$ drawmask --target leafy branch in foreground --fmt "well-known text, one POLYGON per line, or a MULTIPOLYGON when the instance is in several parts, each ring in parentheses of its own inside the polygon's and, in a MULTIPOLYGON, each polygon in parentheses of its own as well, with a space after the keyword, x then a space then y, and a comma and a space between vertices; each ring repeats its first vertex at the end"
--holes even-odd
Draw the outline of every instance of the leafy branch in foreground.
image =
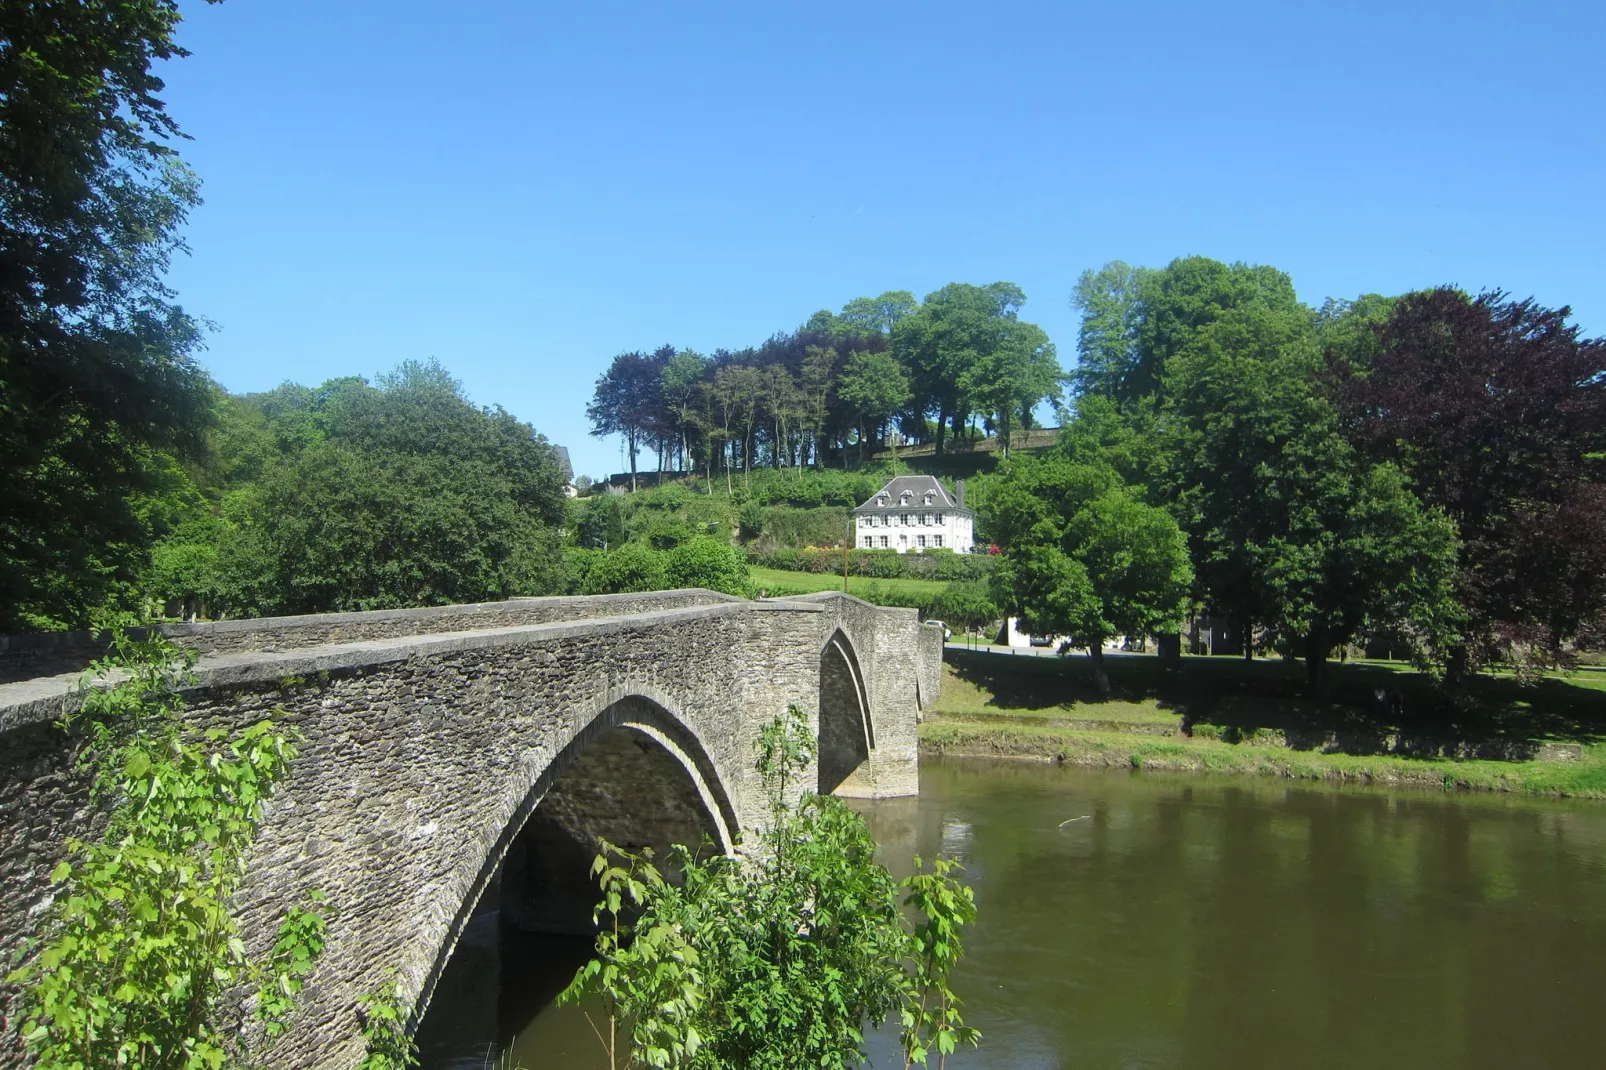
POLYGON ((264 801, 296 755, 291 735, 265 719, 234 734, 216 728, 199 733, 182 723, 180 687, 191 678, 192 656, 161 636, 142 641, 118 633, 114 655, 97 662, 85 676, 80 713, 61 722, 64 731, 82 717, 88 736, 79 765, 92 771, 91 799, 110 808, 105 832, 98 841, 69 840, 67 857, 51 875, 60 884, 40 948, 9 980, 25 983, 21 1034, 41 1070, 87 1070, 114 1066, 131 1070, 212 1070, 244 1060, 247 1046, 231 1020, 230 994, 240 985, 255 992, 255 1019, 267 1045, 284 1032, 293 1003, 325 942, 324 898, 315 892, 285 913, 267 961, 252 961, 229 905, 243 878, 246 854, 257 833, 264 801))
POLYGON ((406 1030, 408 1015, 394 975, 377 990, 362 997, 358 1002, 358 1011, 367 1054, 356 1070, 406 1070, 416 1064, 417 1045, 406 1030))
POLYGON ((773 815, 755 858, 703 857, 682 846, 673 847, 668 879, 648 851, 633 852, 604 843, 592 870, 602 887, 596 957, 583 968, 559 999, 569 1003, 598 996, 605 1023, 592 1023, 612 1067, 693 1067, 708 1070, 777 1070, 801 1066, 839 1068, 858 1066, 863 1056, 863 1027, 898 1015, 907 1066, 927 1065, 935 1052, 938 1066, 962 1043, 976 1044, 980 1033, 964 1024, 947 979, 962 953, 959 930, 975 918, 974 894, 956 879, 957 863, 943 858, 898 884, 874 858, 875 844, 861 818, 836 800, 806 793, 794 808, 789 795, 815 756, 815 744, 802 711, 794 707, 762 732, 759 764, 773 815))

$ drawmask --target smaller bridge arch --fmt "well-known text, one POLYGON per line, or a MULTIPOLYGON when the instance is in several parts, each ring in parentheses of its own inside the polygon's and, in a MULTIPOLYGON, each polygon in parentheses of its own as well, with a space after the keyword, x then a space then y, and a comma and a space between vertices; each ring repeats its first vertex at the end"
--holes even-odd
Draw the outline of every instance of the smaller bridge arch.
POLYGON ((847 786, 850 791, 861 786, 849 783, 857 772, 869 761, 876 745, 873 719, 868 693, 857 654, 849 638, 839 626, 827 639, 820 651, 819 673, 817 792, 824 796, 847 786))

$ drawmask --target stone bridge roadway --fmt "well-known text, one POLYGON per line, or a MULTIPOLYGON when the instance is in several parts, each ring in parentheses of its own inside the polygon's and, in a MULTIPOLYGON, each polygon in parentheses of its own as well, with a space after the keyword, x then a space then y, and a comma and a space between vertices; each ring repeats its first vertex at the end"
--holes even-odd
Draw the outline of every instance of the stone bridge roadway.
MULTIPOLYGON (((240 901, 251 943, 260 952, 280 910, 307 888, 323 889, 340 908, 292 1029, 269 1059, 272 1066, 350 1068, 362 1057, 354 1002, 395 970, 418 1016, 481 895, 494 886, 506 918, 529 929, 565 931, 588 925, 594 894, 586 874, 597 836, 632 845, 698 842, 704 834, 728 850, 765 812, 753 767, 758 729, 794 702, 807 710, 822 740, 816 780, 821 791, 862 796, 908 795, 917 791, 916 720, 940 685, 941 633, 918 624, 914 611, 880 608, 837 593, 755 603, 705 591, 679 591, 172 626, 166 632, 201 656, 187 715, 198 724, 242 725, 277 710, 305 735, 302 751, 269 807, 240 901)), ((73 742, 51 724, 73 699, 73 674, 61 674, 71 639, 22 637, 1 642, 0 706, 0 964, 31 936, 53 893, 48 877, 69 835, 86 832, 93 820, 83 777, 72 769, 73 742)), ((11 1010, 16 992, 0 988, 0 1067, 22 1066, 11 1010)))

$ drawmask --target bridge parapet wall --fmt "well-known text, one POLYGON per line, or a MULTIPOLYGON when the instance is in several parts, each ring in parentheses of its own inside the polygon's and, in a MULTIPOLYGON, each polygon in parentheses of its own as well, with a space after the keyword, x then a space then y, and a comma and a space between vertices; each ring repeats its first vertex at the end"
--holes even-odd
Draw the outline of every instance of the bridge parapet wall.
MULTIPOLYGON (((201 656, 257 651, 272 651, 369 640, 629 615, 690 606, 735 603, 743 600, 701 588, 670 591, 590 596, 512 598, 504 601, 402 609, 257 618, 164 625, 130 630, 140 638, 159 632, 201 656)), ((110 648, 109 635, 81 631, 0 637, 0 684, 79 671, 110 648)))

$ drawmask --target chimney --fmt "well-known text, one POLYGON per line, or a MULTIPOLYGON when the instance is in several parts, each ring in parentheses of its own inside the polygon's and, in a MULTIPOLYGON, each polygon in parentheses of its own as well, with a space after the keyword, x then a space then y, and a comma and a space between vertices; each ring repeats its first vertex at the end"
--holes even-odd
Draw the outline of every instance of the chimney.
POLYGON ((956 488, 956 503, 959 508, 964 508, 965 502, 965 481, 962 479, 958 479, 955 484, 956 488))

